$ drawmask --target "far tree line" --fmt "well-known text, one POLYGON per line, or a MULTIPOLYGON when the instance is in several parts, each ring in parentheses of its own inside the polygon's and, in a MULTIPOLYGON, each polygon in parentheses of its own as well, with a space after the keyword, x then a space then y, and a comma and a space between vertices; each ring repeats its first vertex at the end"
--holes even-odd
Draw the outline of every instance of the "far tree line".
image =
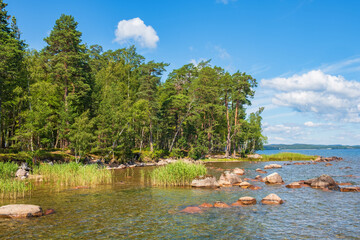
POLYGON ((252 76, 240 71, 231 74, 220 67, 212 66, 208 60, 197 65, 187 64, 171 72, 165 81, 160 80, 169 64, 161 62, 149 61, 136 52, 135 47, 104 51, 100 45, 88 46, 81 41, 82 33, 77 30, 78 24, 72 16, 62 14, 56 22, 49 36, 44 39, 46 46, 40 51, 30 50, 20 36, 15 17, 10 17, 5 9, 7 4, 0 0, 0 150, 12 149, 33 152, 43 149, 57 149, 70 150, 79 158, 91 153, 115 159, 129 159, 135 153, 148 152, 154 155, 200 158, 208 154, 225 153, 226 157, 247 154, 261 148, 266 138, 262 135, 261 118, 262 107, 255 113, 246 114, 246 109, 251 103, 257 83, 252 76))

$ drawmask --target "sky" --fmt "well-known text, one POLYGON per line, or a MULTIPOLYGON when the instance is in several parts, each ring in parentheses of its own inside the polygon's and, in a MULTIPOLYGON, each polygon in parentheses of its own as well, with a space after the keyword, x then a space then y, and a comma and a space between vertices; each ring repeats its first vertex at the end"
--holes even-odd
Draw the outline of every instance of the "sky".
POLYGON ((135 44, 139 53, 148 59, 171 64, 162 80, 166 81, 166 75, 173 70, 189 63, 196 64, 203 60, 211 59, 211 64, 219 66, 232 73, 238 71, 250 74, 257 79, 258 85, 252 105, 248 107, 248 112, 254 112, 260 107, 265 107, 263 114, 263 134, 267 136, 269 144, 289 144, 298 143, 360 145, 360 1, 354 0, 271 0, 145 0, 120 1, 116 0, 64 0, 60 1, 38 0, 5 0, 9 14, 16 16, 22 37, 30 47, 39 50, 45 46, 43 39, 47 36, 62 13, 72 15, 78 23, 78 30, 83 33, 82 40, 88 45, 99 44, 105 50, 122 48, 135 44))

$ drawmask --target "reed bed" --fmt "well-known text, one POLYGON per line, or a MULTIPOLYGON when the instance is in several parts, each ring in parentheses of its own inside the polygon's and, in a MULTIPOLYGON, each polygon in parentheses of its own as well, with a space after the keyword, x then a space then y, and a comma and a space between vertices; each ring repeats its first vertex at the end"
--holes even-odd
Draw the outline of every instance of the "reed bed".
POLYGON ((165 166, 160 167, 153 170, 151 174, 152 184, 156 185, 165 186, 181 186, 190 185, 193 179, 198 176, 206 175, 207 171, 206 167, 202 164, 186 163, 188 162, 178 161, 177 162, 169 164, 165 166))
POLYGON ((100 184, 106 184, 112 182, 112 172, 108 170, 100 168, 96 165, 83 165, 79 163, 71 162, 72 163, 60 164, 55 164, 51 165, 47 164, 42 164, 34 168, 33 173, 37 175, 41 175, 44 182, 53 183, 63 186, 88 186, 100 184))
POLYGON ((316 159, 316 156, 302 154, 298 153, 284 152, 280 152, 280 153, 269 155, 262 155, 263 158, 262 159, 258 159, 256 160, 265 161, 282 161, 301 160, 312 160, 316 159))
POLYGON ((14 178, 16 172, 18 168, 18 165, 14 163, 10 162, 0 162, 0 196, 3 200, 5 198, 15 199, 19 197, 24 197, 26 193, 32 190, 32 186, 31 184, 14 178))

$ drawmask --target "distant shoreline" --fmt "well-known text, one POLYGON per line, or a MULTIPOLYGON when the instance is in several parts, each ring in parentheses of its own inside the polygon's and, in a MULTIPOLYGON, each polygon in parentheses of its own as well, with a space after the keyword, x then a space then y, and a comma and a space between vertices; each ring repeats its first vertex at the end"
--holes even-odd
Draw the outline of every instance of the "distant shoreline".
POLYGON ((360 146, 358 145, 351 146, 349 145, 323 145, 303 144, 293 144, 289 145, 285 144, 268 144, 270 145, 265 145, 263 150, 327 150, 346 149, 360 149, 360 146))

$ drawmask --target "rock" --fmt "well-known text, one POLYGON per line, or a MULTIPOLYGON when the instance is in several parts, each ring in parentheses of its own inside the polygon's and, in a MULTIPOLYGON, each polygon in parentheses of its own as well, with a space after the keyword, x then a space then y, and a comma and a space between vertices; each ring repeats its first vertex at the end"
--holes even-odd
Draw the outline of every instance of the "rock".
POLYGON ((262 177, 259 175, 258 174, 255 178, 255 179, 260 180, 262 180, 262 177))
POLYGON ((340 189, 342 193, 343 192, 360 192, 360 187, 344 187, 340 189))
POLYGON ((230 171, 225 171, 220 177, 218 182, 220 186, 230 186, 237 183, 241 183, 242 181, 239 176, 233 173, 228 172, 230 171))
POLYGON ((44 215, 48 215, 56 213, 55 212, 55 210, 53 209, 47 209, 44 214, 44 215))
POLYGON ((20 178, 25 177, 25 179, 28 175, 28 172, 25 170, 21 168, 20 169, 19 168, 15 174, 16 177, 20 178))
POLYGON ((282 168, 282 166, 278 164, 270 164, 268 165, 267 165, 263 168, 266 169, 271 169, 278 168, 282 168))
POLYGON ((1 217, 10 218, 21 218, 34 217, 38 217, 43 216, 43 211, 41 207, 36 205, 20 204, 14 204, 10 205, 7 205, 0 207, 0 219, 1 217))
POLYGON ((241 202, 241 204, 246 205, 252 205, 256 204, 256 199, 252 197, 246 196, 244 197, 242 197, 238 199, 238 202, 241 202))
POLYGON ((194 179, 191 184, 192 187, 204 187, 215 188, 220 186, 218 182, 215 177, 210 175, 205 175, 207 176, 201 176, 194 179))
POLYGON ((255 170, 260 173, 267 173, 267 171, 263 171, 262 169, 258 168, 255 170))
POLYGON ((326 167, 331 166, 333 165, 330 163, 326 163, 325 165, 326 167))
POLYGON ((253 154, 251 155, 247 155, 247 158, 258 159, 262 159, 262 156, 259 154, 253 154))
POLYGON ((268 184, 282 184, 284 183, 282 178, 279 174, 275 172, 276 173, 273 173, 267 176, 263 179, 264 182, 268 184))
POLYGON ((229 205, 225 203, 220 201, 216 201, 214 205, 215 208, 230 208, 230 206, 229 205))
POLYGON ((201 213, 202 211, 202 209, 198 207, 186 207, 186 208, 180 211, 180 212, 193 214, 196 213, 201 213))
POLYGON ((336 183, 340 186, 346 186, 353 185, 351 183, 336 183))
POLYGON ((282 204, 284 202, 280 197, 275 194, 269 194, 269 195, 262 199, 261 203, 266 204, 282 204))
POLYGON ((234 174, 240 175, 244 175, 245 171, 244 170, 239 168, 235 168, 233 171, 234 174))
POLYGON ((252 186, 250 183, 246 182, 242 182, 242 184, 241 182, 239 186, 242 188, 246 189, 252 186))
POLYGON ((253 190, 258 190, 263 189, 261 187, 257 186, 250 186, 250 188, 248 189, 253 190))
POLYGON ((30 168, 29 168, 27 163, 25 162, 21 164, 20 169, 22 169, 26 171, 30 171, 30 168))
POLYGON ((315 160, 315 162, 323 162, 336 161, 340 161, 344 159, 340 157, 332 156, 334 157, 317 157, 315 160))
POLYGON ((311 179, 304 181, 305 184, 309 185, 313 188, 327 188, 331 190, 335 190, 340 191, 340 189, 339 187, 334 180, 334 179, 329 176, 329 175, 324 174, 317 178, 311 179))
POLYGON ((298 182, 295 182, 291 183, 285 186, 288 188, 301 188, 301 184, 298 182))
POLYGON ((208 203, 204 203, 198 206, 201 207, 206 208, 210 208, 214 207, 212 204, 208 203))

